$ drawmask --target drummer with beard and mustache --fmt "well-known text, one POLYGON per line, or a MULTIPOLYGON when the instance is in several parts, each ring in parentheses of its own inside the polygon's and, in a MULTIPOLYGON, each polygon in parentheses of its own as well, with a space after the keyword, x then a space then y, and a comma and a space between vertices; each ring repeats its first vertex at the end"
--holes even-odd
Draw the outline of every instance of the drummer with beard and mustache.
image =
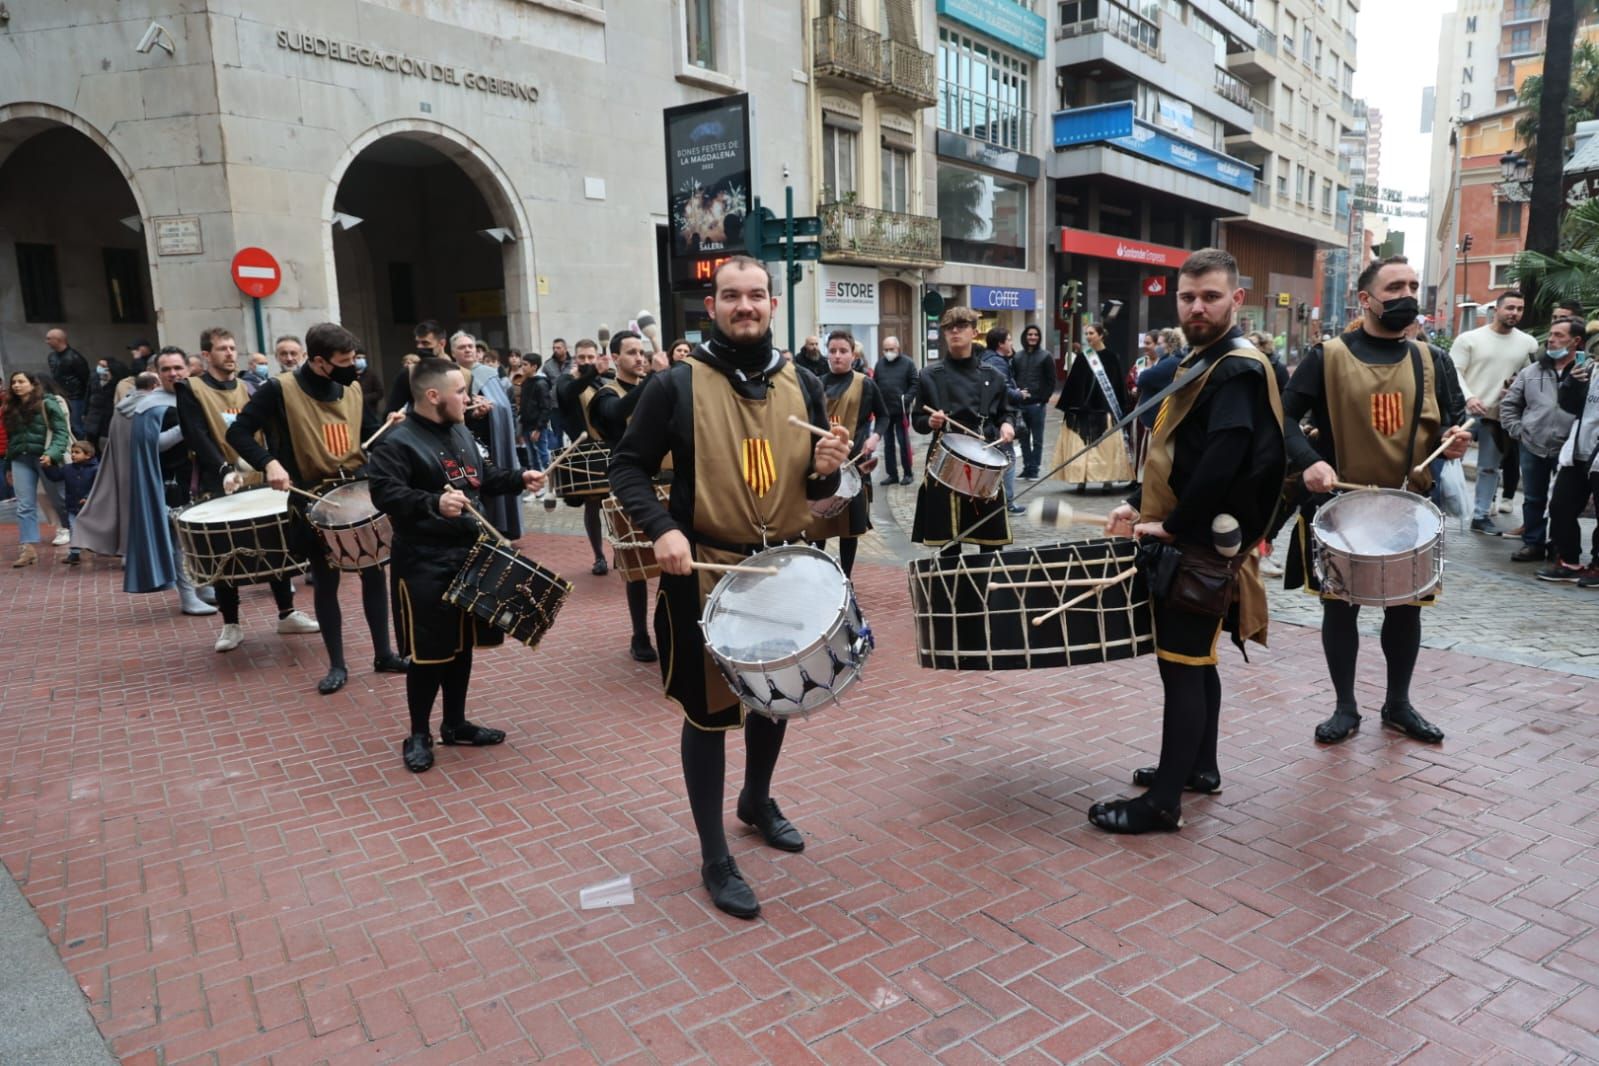
POLYGON ((475 648, 503 644, 504 634, 442 599, 484 530, 466 506, 480 507, 482 495, 512 495, 541 488, 546 480, 542 472, 496 468, 482 457, 474 437, 465 425, 468 391, 464 371, 446 358, 427 358, 411 369, 411 412, 388 433, 367 468, 373 500, 390 518, 394 535, 390 563, 396 634, 402 652, 411 659, 406 688, 411 729, 401 749, 405 766, 416 774, 428 770, 434 762, 430 718, 435 699, 442 690, 443 716, 439 738, 444 745, 489 746, 504 742, 505 732, 473 724, 464 716, 475 648))
POLYGON ((690 568, 693 562, 736 563, 768 546, 800 541, 812 516, 807 502, 836 496, 839 468, 849 454, 849 435, 841 426, 819 439, 787 422, 793 415, 823 430, 829 425, 822 386, 812 374, 785 361, 773 345, 769 323, 776 304, 765 265, 747 256, 735 256, 718 265, 705 307, 715 320, 712 335, 691 357, 652 377, 642 389, 631 421, 612 454, 609 482, 635 526, 652 539, 662 573, 654 623, 666 695, 684 710, 681 755, 687 793, 701 849, 702 879, 718 909, 744 919, 757 917, 760 904, 730 854, 723 826, 726 731, 743 728, 746 741, 745 783, 736 807, 739 820, 755 827, 768 845, 787 851, 802 851, 805 840, 770 797, 771 781, 785 735, 786 721, 747 713, 707 654, 699 625, 705 598, 719 575, 690 568), (652 480, 670 455, 675 483, 668 508, 658 500, 652 480))
POLYGON ((860 537, 870 529, 870 466, 881 437, 871 428, 886 425, 889 413, 874 382, 863 373, 853 369, 855 340, 848 331, 835 330, 827 338, 828 372, 822 381, 826 395, 829 419, 849 431, 853 442, 851 459, 859 461, 860 489, 841 513, 829 519, 815 519, 807 531, 813 546, 824 549, 827 538, 839 537, 839 563, 846 576, 851 576, 860 537))

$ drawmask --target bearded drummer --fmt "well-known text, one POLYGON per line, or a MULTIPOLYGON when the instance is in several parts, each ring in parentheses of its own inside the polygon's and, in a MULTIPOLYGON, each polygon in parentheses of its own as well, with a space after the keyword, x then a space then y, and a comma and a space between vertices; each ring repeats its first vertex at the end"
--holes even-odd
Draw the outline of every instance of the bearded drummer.
MULTIPOLYGON (((1400 488, 1426 495, 1432 485, 1430 471, 1412 469, 1443 443, 1445 458, 1462 458, 1469 445, 1470 433, 1457 427, 1441 428, 1454 369, 1425 345, 1403 336, 1418 314, 1419 279, 1404 256, 1392 256, 1369 264, 1356 279, 1362 318, 1353 329, 1312 349, 1295 370, 1283 398, 1290 463, 1302 472, 1305 489, 1324 498, 1337 481, 1400 488), (1300 421, 1308 415, 1317 432, 1313 441, 1300 429, 1300 421)), ((1381 635, 1388 684, 1380 718, 1384 725, 1425 743, 1441 743, 1445 733, 1421 715, 1410 702, 1410 687, 1421 639, 1421 606, 1436 599, 1436 590, 1414 603, 1385 607, 1381 635)), ((1333 714, 1315 728, 1317 742, 1337 744, 1358 730, 1361 720, 1354 689, 1359 640, 1357 621, 1359 606, 1323 594, 1322 643, 1336 699, 1333 714)), ((1298 532, 1288 562, 1284 586, 1321 592, 1310 558, 1310 522, 1318 502, 1314 499, 1300 508, 1298 532)))
MULTIPOLYGON (((255 387, 237 377, 237 344, 233 333, 223 327, 206 330, 210 347, 203 352, 206 367, 203 373, 176 384, 176 405, 183 436, 194 455, 200 498, 217 497, 232 489, 262 484, 259 474, 243 475, 236 470, 240 455, 226 442, 226 431, 254 395, 255 387)), ((238 588, 233 584, 221 580, 212 583, 223 624, 213 649, 223 654, 238 647, 244 639, 238 588)), ((294 588, 288 576, 277 576, 268 581, 278 612, 277 632, 281 634, 317 633, 319 625, 294 607, 294 588)))
MULTIPOLYGON (((285 492, 292 486, 307 491, 324 482, 353 476, 367 461, 361 444, 383 424, 364 404, 355 361, 358 338, 337 323, 320 323, 310 328, 305 339, 307 358, 294 370, 263 383, 226 431, 225 442, 254 469, 264 473, 267 485, 285 492)), ((329 671, 317 684, 317 692, 330 696, 348 683, 338 591, 340 571, 329 563, 326 547, 305 516, 305 497, 291 496, 291 552, 309 562, 314 588, 314 610, 329 661, 329 671)), ((379 673, 405 673, 406 662, 395 653, 389 639, 387 591, 380 566, 359 570, 363 608, 375 651, 374 670, 379 673)), ((388 419, 396 422, 404 416, 395 412, 388 419)))
POLYGON ((1126 834, 1176 830, 1182 826, 1181 792, 1220 792, 1217 751, 1221 694, 1216 647, 1225 627, 1241 649, 1246 639, 1266 644, 1266 598, 1254 550, 1272 523, 1285 471, 1283 417, 1276 376, 1269 360, 1243 340, 1235 317, 1245 298, 1233 255, 1214 248, 1194 252, 1179 270, 1176 302, 1190 350, 1175 373, 1187 385, 1169 396, 1159 409, 1141 487, 1110 515, 1106 532, 1158 542, 1139 546, 1142 558, 1155 553, 1189 571, 1207 558, 1239 560, 1231 579, 1233 603, 1213 612, 1197 610, 1166 590, 1152 589, 1156 654, 1163 691, 1163 729, 1158 766, 1135 770, 1133 782, 1148 789, 1139 797, 1093 804, 1089 821, 1107 832, 1126 834), (1218 552, 1217 518, 1230 514, 1239 540, 1227 540, 1230 556, 1218 552))
POLYGON ((682 708, 681 758, 688 798, 700 844, 703 882, 717 908, 743 919, 759 915, 758 899, 730 854, 723 826, 726 732, 743 727, 746 744, 744 786, 736 805, 739 820, 755 827, 768 845, 786 851, 802 851, 805 840, 770 796, 771 781, 785 735, 786 721, 747 713, 708 656, 699 625, 705 599, 719 575, 690 568, 693 561, 733 564, 765 548, 802 540, 811 516, 808 502, 837 495, 839 468, 849 454, 848 432, 840 426, 819 439, 787 423, 792 415, 824 430, 829 425, 822 386, 814 375, 785 361, 773 347, 769 323, 776 304, 766 268, 757 260, 737 255, 718 265, 705 306, 715 321, 711 336, 686 360, 655 376, 641 392, 632 419, 612 455, 609 481, 632 522, 652 540, 662 573, 654 623, 666 695, 682 708), (675 485, 667 508, 657 498, 652 479, 670 455, 675 485))
POLYGON ((506 740, 504 731, 474 724, 464 717, 475 648, 501 645, 505 634, 444 600, 444 594, 484 530, 467 506, 479 507, 484 495, 511 495, 541 489, 546 478, 538 471, 496 468, 483 456, 467 426, 468 388, 464 371, 448 359, 429 357, 410 369, 411 411, 386 435, 367 468, 373 502, 390 518, 394 536, 390 562, 396 633, 401 651, 411 661, 406 683, 410 730, 401 748, 405 767, 418 774, 434 765, 431 710, 441 691, 443 708, 439 740, 446 746, 493 746, 506 740))
MULTIPOLYGON (((852 442, 851 460, 863 465, 873 458, 881 436, 872 431, 874 426, 886 426, 888 421, 887 408, 874 382, 864 374, 854 369, 854 338, 847 330, 835 330, 828 335, 826 343, 827 374, 822 378, 830 421, 850 431, 852 442)), ((827 538, 839 537, 839 563, 846 576, 851 575, 860 537, 870 529, 870 467, 863 470, 857 465, 861 478, 861 489, 842 512, 829 519, 815 519, 808 531, 814 546, 824 549, 827 538)))
MULTIPOLYGON (((957 423, 988 441, 1009 445, 1015 434, 1006 394, 1006 383, 999 373, 972 356, 979 318, 971 308, 955 305, 946 310, 939 322, 944 344, 944 358, 924 369, 918 380, 911 421, 918 433, 964 432, 950 423, 957 423)), ((911 541, 942 549, 942 555, 960 555, 963 542, 992 548, 1012 543, 1007 507, 1009 502, 1002 490, 986 501, 958 494, 926 473, 919 488, 911 541)))

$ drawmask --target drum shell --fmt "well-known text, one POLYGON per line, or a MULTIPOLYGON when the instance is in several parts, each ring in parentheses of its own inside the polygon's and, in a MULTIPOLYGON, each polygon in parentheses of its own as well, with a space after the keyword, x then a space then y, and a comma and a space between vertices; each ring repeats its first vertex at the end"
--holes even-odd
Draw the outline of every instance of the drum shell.
POLYGON ((929 444, 926 468, 927 475, 956 493, 975 499, 986 500, 993 499, 1003 486, 1004 471, 1010 464, 1010 459, 997 448, 969 435, 946 433, 940 435, 929 444), (978 443, 985 458, 969 457, 954 451, 946 444, 946 440, 958 438, 978 443))
MULTIPOLYGON (((292 518, 287 502, 287 493, 279 493, 282 497, 282 510, 267 514, 212 521, 199 521, 193 517, 196 510, 213 501, 201 501, 173 511, 171 517, 176 542, 181 551, 185 575, 196 585, 223 583, 235 586, 254 584, 305 572, 309 565, 290 551, 292 518)), ((248 499, 250 493, 272 493, 277 490, 254 488, 240 491, 227 499, 248 499)))
MULTIPOLYGON (((328 553, 328 565, 343 571, 353 572, 386 564, 390 559, 393 535, 390 519, 372 504, 371 513, 351 521, 333 523, 317 518, 318 505, 314 504, 306 512, 306 520, 317 532, 328 553)), ((353 482, 341 482, 319 488, 318 493, 323 495, 353 482)))
POLYGON ((821 500, 811 501, 809 506, 814 517, 821 519, 831 519, 841 514, 849 508, 855 499, 863 490, 864 479, 862 474, 853 466, 845 466, 840 469, 840 489, 834 496, 821 500))
MULTIPOLYGON (((602 515, 606 539, 613 549, 615 571, 627 582, 649 580, 659 576, 659 568, 655 555, 653 543, 636 527, 618 499, 612 495, 602 503, 602 515)), ((657 496, 664 505, 669 497, 669 485, 657 485, 657 496)))
POLYGON ((568 582, 507 546, 482 538, 471 550, 461 568, 444 593, 444 600, 530 647, 535 647, 551 627, 571 588, 568 582))
POLYGON ((1131 567, 1136 543, 1129 539, 1098 539, 948 557, 937 555, 912 561, 907 568, 918 660, 926 668, 984 671, 1084 665, 1126 659, 1155 651, 1153 614, 1143 574, 1137 574, 1036 627, 1030 620, 1089 589, 1082 581, 1111 577, 1131 567), (989 587, 994 582, 1038 582, 1039 587, 1010 589, 989 587))
POLYGON ((1412 604, 1435 593, 1441 582, 1444 565, 1445 522, 1441 511, 1427 498, 1397 489, 1366 489, 1361 493, 1376 493, 1395 508, 1412 508, 1436 524, 1436 533, 1413 549, 1385 554, 1356 552, 1327 542, 1329 524, 1341 501, 1355 496, 1352 492, 1319 507, 1311 524, 1312 558, 1322 595, 1354 604, 1385 607, 1412 604))
POLYGON ((608 479, 610 448, 599 441, 583 441, 575 446, 550 475, 550 489, 561 500, 582 500, 598 496, 608 496, 611 491, 608 479))

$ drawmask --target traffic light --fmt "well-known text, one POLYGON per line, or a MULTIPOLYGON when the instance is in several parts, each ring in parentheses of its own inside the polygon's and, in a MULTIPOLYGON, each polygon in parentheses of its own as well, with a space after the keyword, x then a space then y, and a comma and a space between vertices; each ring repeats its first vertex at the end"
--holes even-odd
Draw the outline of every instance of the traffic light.
POLYGON ((1471 250, 1473 245, 1474 239, 1472 234, 1468 233, 1463 236, 1462 240, 1461 249, 1462 255, 1468 254, 1471 250))
POLYGON ((1298 320, 1302 322, 1308 321, 1309 317, 1309 306, 1307 302, 1300 301, 1297 308, 1298 316, 1298 320))

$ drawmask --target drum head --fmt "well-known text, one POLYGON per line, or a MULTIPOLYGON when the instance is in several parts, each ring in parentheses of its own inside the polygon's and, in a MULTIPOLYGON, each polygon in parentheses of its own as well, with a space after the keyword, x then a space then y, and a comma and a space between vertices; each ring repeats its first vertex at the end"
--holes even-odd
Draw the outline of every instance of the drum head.
POLYGON ((847 465, 840 468, 840 485, 835 497, 852 499, 860 494, 863 486, 862 476, 854 465, 847 465))
POLYGON ((311 506, 307 515, 314 524, 329 527, 345 526, 371 518, 379 513, 378 508, 372 503, 370 485, 366 480, 358 480, 338 485, 322 494, 322 499, 311 506))
POLYGON ((1349 491, 1317 509, 1313 524, 1314 535, 1327 547, 1353 555, 1378 557, 1407 554, 1433 543, 1441 535, 1443 524, 1441 512, 1424 497, 1394 489, 1349 491))
POLYGON ((940 439, 943 447, 963 460, 972 464, 988 467, 1003 467, 1006 463, 1004 457, 999 451, 983 441, 970 435, 955 433, 946 433, 940 439))
POLYGON ((177 512, 176 518, 186 522, 201 523, 222 523, 280 515, 287 513, 289 496, 288 492, 262 487, 241 491, 229 496, 222 496, 191 505, 177 512))
POLYGON ((772 662, 798 653, 816 643, 836 622, 847 597, 845 578, 837 563, 824 553, 806 547, 792 546, 768 550, 747 560, 750 565, 776 567, 777 575, 734 573, 725 576, 707 600, 703 625, 707 644, 725 659, 743 663, 772 662))

